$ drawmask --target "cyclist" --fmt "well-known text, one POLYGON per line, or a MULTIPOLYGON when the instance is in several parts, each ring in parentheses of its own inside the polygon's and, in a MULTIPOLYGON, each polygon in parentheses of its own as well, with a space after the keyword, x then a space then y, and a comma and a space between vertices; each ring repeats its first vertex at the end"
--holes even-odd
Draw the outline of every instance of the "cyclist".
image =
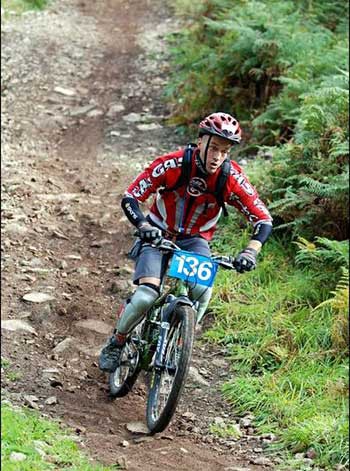
MULTIPOLYGON (((118 365, 121 350, 129 334, 141 320, 159 296, 160 285, 165 269, 161 252, 149 244, 158 242, 163 237, 170 238, 183 250, 190 251, 206 256, 210 256, 209 242, 212 238, 223 208, 215 194, 216 183, 231 147, 241 142, 241 130, 238 121, 228 113, 216 112, 206 117, 199 125, 199 137, 190 157, 190 170, 187 181, 181 181, 181 169, 186 150, 182 149, 172 153, 158 157, 136 178, 126 191, 121 203, 123 209, 128 219, 139 231, 139 239, 131 252, 136 262, 133 282, 137 287, 133 294, 123 307, 114 333, 100 353, 99 366, 102 371, 114 371, 118 365), (145 217, 138 203, 146 201, 151 195, 155 195, 149 214, 145 217)), ((221 192, 221 201, 237 208, 254 227, 252 238, 245 249, 235 259, 235 266, 238 272, 249 271, 255 269, 257 255, 270 234, 272 227, 272 219, 266 207, 236 161, 229 160, 229 171, 221 192)), ((197 323, 202 319, 211 297, 211 289, 198 284, 189 287, 189 295, 192 301, 197 303, 197 323)))

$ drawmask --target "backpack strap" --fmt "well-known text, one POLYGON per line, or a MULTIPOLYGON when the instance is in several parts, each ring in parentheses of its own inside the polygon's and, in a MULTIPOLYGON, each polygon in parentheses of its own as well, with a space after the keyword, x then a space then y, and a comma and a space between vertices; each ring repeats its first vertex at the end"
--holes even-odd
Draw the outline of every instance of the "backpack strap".
POLYGON ((172 187, 160 190, 160 193, 162 193, 176 190, 180 187, 189 182, 191 174, 191 168, 192 158, 194 150, 197 146, 197 145, 193 143, 189 143, 186 147, 183 157, 181 169, 181 173, 178 179, 172 187))
POLYGON ((224 217, 228 217, 228 212, 225 203, 224 199, 224 195, 223 195, 227 179, 230 174, 231 164, 229 159, 225 159, 225 160, 221 166, 221 171, 217 179, 215 191, 215 196, 220 207, 222 208, 224 217))

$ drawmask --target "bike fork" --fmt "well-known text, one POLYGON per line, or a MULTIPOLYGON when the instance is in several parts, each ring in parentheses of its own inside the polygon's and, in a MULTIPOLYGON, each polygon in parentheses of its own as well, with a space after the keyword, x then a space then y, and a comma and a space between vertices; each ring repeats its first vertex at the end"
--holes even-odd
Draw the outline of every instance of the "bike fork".
POLYGON ((164 369, 164 360, 167 336, 170 328, 170 323, 165 321, 161 323, 160 335, 159 333, 159 335, 157 345, 155 358, 154 365, 156 369, 160 369, 160 370, 164 369))

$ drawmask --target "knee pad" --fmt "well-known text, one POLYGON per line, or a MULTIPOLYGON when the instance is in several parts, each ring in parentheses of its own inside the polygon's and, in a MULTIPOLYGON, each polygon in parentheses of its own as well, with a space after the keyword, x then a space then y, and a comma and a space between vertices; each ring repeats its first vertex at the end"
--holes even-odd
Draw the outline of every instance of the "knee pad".
POLYGON ((154 303, 159 296, 159 294, 157 290, 149 286, 141 284, 139 285, 127 304, 119 320, 117 327, 117 331, 122 334, 127 334, 141 321, 144 316, 154 303))

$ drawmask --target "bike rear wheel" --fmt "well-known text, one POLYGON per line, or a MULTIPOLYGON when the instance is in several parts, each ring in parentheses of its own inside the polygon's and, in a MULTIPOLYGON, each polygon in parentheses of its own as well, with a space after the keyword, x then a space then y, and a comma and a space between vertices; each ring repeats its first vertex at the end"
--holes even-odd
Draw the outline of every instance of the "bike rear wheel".
POLYGON ((165 367, 163 371, 152 370, 151 377, 150 388, 148 398, 146 415, 148 428, 152 434, 162 432, 168 425, 175 411, 184 386, 190 365, 194 336, 195 313, 193 309, 188 306, 178 305, 175 309, 174 321, 169 330, 165 352, 165 367))
POLYGON ((109 394, 111 398, 124 397, 130 392, 136 381, 141 370, 140 359, 140 352, 138 346, 137 346, 141 339, 144 324, 143 320, 134 330, 123 349, 120 360, 120 364, 115 371, 109 374, 109 394))
POLYGON ((137 357, 130 361, 130 347, 128 344, 123 350, 121 357, 121 364, 117 367, 115 371, 109 374, 109 394, 111 398, 122 397, 126 396, 130 392, 138 377, 140 370, 138 363, 138 352, 133 352, 134 355, 137 355, 137 357))

